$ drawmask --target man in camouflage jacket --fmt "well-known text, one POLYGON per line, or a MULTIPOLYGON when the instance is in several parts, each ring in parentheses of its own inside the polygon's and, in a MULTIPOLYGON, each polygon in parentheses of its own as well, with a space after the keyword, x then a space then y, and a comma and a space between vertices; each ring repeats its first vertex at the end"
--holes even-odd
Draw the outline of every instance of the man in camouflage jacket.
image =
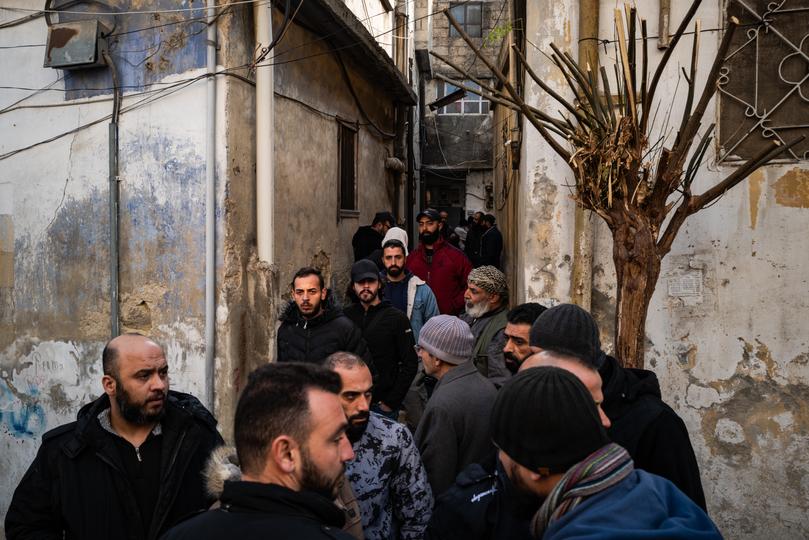
POLYGON ((430 519, 433 502, 432 493, 420 455, 411 435, 404 425, 369 411, 371 401, 372 379, 370 371, 361 358, 349 353, 336 353, 327 358, 325 365, 339 374, 342 380, 341 401, 349 423, 347 433, 356 457, 346 464, 346 476, 358 500, 362 517, 363 529, 366 540, 421 540, 430 519))

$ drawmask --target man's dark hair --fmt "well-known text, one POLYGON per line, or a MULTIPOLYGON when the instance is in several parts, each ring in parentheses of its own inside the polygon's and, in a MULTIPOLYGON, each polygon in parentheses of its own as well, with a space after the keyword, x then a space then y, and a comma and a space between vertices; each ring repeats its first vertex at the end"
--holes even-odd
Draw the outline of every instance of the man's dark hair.
POLYGON ((319 280, 320 289, 325 288, 325 282, 324 278, 320 269, 315 267, 303 267, 297 271, 294 275, 290 285, 293 290, 295 286, 294 284, 296 279, 312 275, 316 275, 319 280))
POLYGON ((387 248, 401 248, 403 255, 406 250, 404 245, 401 241, 394 239, 390 239, 383 244, 382 248, 383 252, 387 248))
MULTIPOLYGON (((119 354, 118 348, 111 345, 112 339, 106 343, 102 353, 102 368, 103 374, 111 376, 117 379, 119 375, 118 364, 117 362, 119 354)), ((129 332, 122 335, 147 337, 142 334, 137 332, 129 332)))
POLYGON ((267 452, 273 440, 282 435, 290 436, 303 446, 312 430, 308 397, 308 391, 314 389, 336 394, 342 389, 339 375, 318 365, 307 363, 284 362, 264 365, 251 373, 237 405, 234 423, 234 436, 237 453, 242 470, 249 474, 257 474, 264 468, 267 452))
POLYGON ((521 304, 510 310, 507 314, 507 322, 513 324, 526 324, 531 326, 536 320, 547 308, 539 303, 530 302, 521 304))
POLYGON ((496 223, 496 219, 494 215, 490 214, 484 214, 481 221, 485 221, 493 225, 496 223))

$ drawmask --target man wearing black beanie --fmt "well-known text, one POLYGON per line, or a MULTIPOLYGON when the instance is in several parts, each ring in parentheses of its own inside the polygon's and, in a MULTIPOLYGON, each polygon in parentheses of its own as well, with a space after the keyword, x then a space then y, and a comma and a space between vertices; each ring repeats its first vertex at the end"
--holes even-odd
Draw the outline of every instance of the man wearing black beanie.
POLYGON ((610 439, 628 450, 638 468, 667 478, 704 510, 706 506, 698 465, 685 423, 662 399, 658 379, 654 372, 648 370, 625 368, 614 357, 604 354, 601 349, 598 326, 590 313, 575 304, 561 304, 544 311, 533 325, 530 334, 530 344, 534 350, 546 350, 572 357, 589 367, 598 370, 602 380, 603 400, 601 406, 612 424, 607 431, 610 439))
POLYGON ((720 539, 721 535, 704 511, 666 479, 635 469, 629 453, 620 445, 609 442, 592 396, 574 374, 555 366, 525 369, 505 384, 496 399, 491 416, 492 439, 499 450, 499 457, 509 478, 517 488, 542 498, 543 502, 532 519, 531 534, 536 539, 550 540, 575 537, 581 539, 665 538, 670 539, 720 539))

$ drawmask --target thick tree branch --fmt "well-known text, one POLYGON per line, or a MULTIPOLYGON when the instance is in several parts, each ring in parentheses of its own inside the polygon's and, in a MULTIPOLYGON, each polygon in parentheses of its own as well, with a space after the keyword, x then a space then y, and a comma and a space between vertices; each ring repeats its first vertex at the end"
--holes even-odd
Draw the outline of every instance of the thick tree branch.
POLYGON ((642 113, 640 132, 645 134, 650 115, 650 106, 653 101, 657 86, 664 70, 679 40, 682 36, 690 23, 702 1, 703 0, 694 0, 665 51, 661 60, 657 67, 650 83, 645 102, 642 107, 642 113))

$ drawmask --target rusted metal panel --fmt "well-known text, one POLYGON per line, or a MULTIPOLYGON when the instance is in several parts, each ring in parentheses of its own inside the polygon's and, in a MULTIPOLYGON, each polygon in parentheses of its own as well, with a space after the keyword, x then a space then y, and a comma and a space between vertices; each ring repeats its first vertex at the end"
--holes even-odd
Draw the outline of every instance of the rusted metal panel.
POLYGON ((50 27, 46 47, 46 53, 43 67, 48 67, 69 70, 104 66, 103 53, 106 48, 106 40, 102 37, 106 30, 103 25, 96 20, 77 21, 54 24, 50 27))

